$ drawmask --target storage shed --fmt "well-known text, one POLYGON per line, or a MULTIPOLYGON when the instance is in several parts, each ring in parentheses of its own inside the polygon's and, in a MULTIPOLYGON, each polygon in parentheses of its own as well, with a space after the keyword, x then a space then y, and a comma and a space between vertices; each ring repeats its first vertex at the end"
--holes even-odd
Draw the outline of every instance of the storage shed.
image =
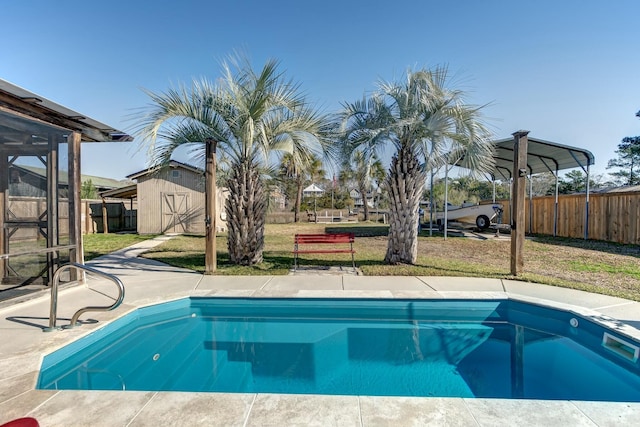
MULTIPOLYGON (((137 230, 139 234, 184 233, 205 234, 205 184, 204 171, 193 166, 176 161, 171 161, 168 166, 150 168, 130 175, 126 177, 137 182, 138 215, 137 222, 137 230)), ((216 223, 218 232, 226 230, 226 216, 224 206, 228 190, 219 187, 216 197, 216 209, 218 216, 216 223)))

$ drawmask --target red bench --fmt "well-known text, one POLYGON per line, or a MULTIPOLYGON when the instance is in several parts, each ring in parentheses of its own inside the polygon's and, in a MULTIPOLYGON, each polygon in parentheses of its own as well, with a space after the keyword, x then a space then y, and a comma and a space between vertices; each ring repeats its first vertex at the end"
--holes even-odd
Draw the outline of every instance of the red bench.
POLYGON ((333 234, 296 234, 293 253, 294 255, 294 272, 297 268, 299 254, 339 253, 350 253, 352 257, 352 264, 355 271, 355 264, 353 244, 355 239, 354 233, 337 233, 333 234), (336 244, 349 244, 349 248, 335 248, 336 244), (334 247, 328 248, 319 248, 315 245, 325 245, 323 244, 333 245, 334 247), (308 249, 301 249, 300 245, 312 245, 312 247, 308 249))

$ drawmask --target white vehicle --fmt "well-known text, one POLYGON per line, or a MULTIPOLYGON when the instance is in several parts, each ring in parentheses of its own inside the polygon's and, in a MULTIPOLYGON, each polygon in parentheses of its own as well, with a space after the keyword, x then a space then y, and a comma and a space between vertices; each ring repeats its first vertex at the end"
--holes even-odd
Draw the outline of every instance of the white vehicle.
MULTIPOLYGON (((455 222, 475 224, 479 230, 483 230, 488 229, 492 221, 496 219, 503 209, 501 204, 492 204, 480 205, 463 203, 462 206, 449 205, 447 209, 447 221, 455 221, 455 222)), ((436 212, 435 216, 438 225, 442 228, 445 214, 444 212, 436 212)))

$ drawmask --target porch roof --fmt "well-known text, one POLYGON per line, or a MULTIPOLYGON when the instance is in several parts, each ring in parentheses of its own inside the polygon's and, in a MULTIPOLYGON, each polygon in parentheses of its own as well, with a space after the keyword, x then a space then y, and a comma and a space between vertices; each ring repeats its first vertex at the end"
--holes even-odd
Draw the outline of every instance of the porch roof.
POLYGON ((57 137, 59 141, 71 131, 80 132, 82 142, 105 142, 132 141, 131 136, 110 126, 88 117, 4 80, 0 79, 0 145, 36 145, 45 144, 50 137, 57 137))

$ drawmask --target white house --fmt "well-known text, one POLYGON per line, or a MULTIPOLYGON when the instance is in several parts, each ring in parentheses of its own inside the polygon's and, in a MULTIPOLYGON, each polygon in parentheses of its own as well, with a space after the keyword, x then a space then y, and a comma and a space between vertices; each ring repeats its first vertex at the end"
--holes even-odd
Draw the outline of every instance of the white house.
POLYGON ((312 183, 312 184, 304 189, 303 190, 303 197, 321 196, 325 192, 323 189, 312 183))
MULTIPOLYGON (((355 189, 352 189, 349 194, 351 198, 354 202, 354 207, 362 207, 364 206, 362 198, 360 192, 355 189)), ((367 203, 369 207, 374 208, 374 197, 376 193, 375 191, 368 191, 366 195, 367 199, 367 203)), ((379 194, 382 192, 378 188, 377 193, 379 194)))

